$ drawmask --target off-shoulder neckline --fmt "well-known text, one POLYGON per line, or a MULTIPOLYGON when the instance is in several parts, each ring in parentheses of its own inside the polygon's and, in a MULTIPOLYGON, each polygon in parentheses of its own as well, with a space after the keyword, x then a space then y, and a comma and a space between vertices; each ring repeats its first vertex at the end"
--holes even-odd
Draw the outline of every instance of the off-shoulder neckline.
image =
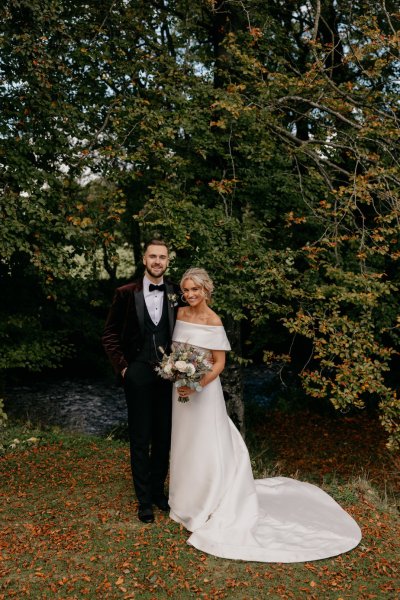
POLYGON ((176 323, 185 323, 191 325, 199 326, 203 327, 222 328, 223 328, 223 325, 210 325, 198 323, 189 322, 181 319, 176 319, 176 323))

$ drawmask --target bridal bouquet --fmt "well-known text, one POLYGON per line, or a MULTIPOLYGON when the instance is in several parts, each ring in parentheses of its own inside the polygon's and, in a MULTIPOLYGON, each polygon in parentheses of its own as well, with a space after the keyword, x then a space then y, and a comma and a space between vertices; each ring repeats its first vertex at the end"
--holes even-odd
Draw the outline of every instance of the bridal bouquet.
MULTIPOLYGON (((185 344, 175 344, 170 354, 168 356, 161 347, 160 349, 163 353, 163 357, 159 364, 155 369, 161 377, 175 382, 174 384, 176 388, 186 386, 197 391, 201 391, 202 387, 199 382, 205 373, 212 370, 212 365, 205 353, 185 344)), ((187 402, 190 398, 178 396, 178 400, 182 402, 187 402)))

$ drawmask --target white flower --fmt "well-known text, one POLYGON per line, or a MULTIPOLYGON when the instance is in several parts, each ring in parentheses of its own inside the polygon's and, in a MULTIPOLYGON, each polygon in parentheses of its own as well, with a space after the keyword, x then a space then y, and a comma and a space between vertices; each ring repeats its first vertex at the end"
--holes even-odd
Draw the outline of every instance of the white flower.
POLYGON ((170 306, 173 308, 177 306, 178 304, 177 300, 178 300, 177 294, 168 294, 168 298, 170 302, 170 306))
POLYGON ((164 373, 166 373, 168 375, 172 373, 172 366, 170 362, 166 363, 163 369, 164 373))
POLYGON ((193 364, 190 363, 187 365, 186 372, 189 376, 193 375, 196 371, 196 370, 193 364))
POLYGON ((183 373, 187 372, 187 369, 189 365, 190 364, 182 360, 180 360, 175 362, 175 367, 178 371, 183 373))

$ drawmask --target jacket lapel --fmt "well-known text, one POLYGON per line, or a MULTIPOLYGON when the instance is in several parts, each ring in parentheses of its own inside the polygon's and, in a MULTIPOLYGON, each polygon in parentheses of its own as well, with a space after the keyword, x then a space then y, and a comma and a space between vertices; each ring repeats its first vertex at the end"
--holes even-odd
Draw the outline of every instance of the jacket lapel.
POLYGON ((166 299, 167 303, 168 315, 170 334, 171 338, 173 336, 172 335, 175 323, 175 312, 173 304, 169 299, 168 296, 173 294, 174 290, 173 285, 167 282, 165 282, 165 288, 166 286, 165 292, 167 296, 166 299))
POLYGON ((136 309, 140 330, 142 337, 144 337, 144 302, 145 304, 143 290, 142 288, 134 291, 134 296, 136 309))

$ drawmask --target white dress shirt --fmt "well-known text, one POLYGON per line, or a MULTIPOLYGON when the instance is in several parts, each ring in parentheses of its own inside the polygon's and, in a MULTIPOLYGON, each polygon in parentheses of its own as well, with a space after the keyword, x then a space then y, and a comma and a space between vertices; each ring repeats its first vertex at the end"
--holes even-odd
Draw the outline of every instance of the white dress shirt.
MULTIPOLYGON (((163 306, 164 292, 157 290, 149 291, 149 286, 152 282, 144 275, 143 282, 143 291, 145 303, 151 319, 155 325, 158 325, 162 315, 163 306)), ((163 283, 162 279, 157 285, 161 285, 163 283)))

